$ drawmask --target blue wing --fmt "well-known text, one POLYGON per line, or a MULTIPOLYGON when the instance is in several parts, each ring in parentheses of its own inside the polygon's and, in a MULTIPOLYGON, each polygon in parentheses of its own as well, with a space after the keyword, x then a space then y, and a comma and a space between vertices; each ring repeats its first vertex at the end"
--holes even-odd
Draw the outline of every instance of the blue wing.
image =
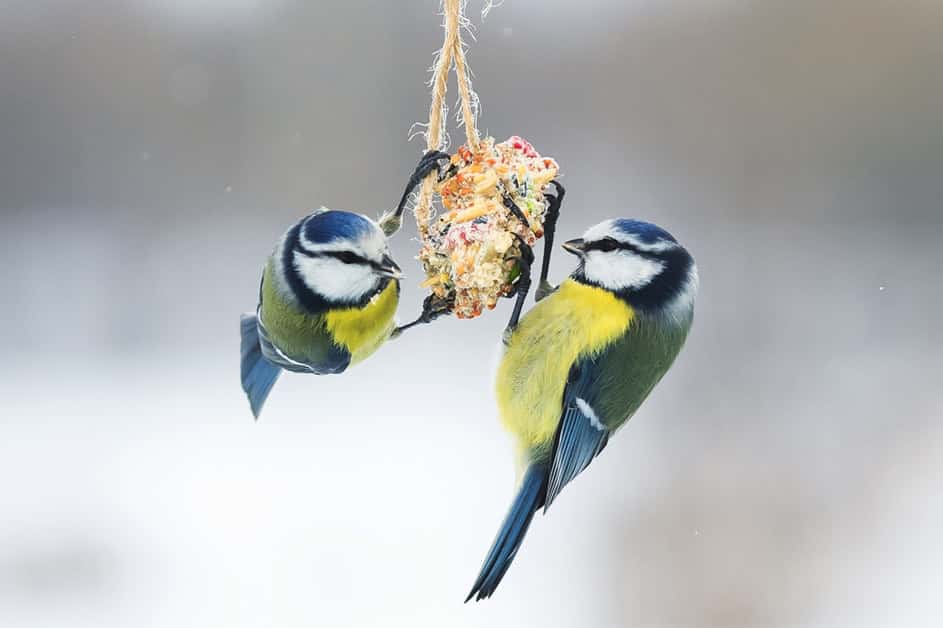
POLYGON ((242 314, 241 319, 241 380, 243 389, 249 399, 251 410, 257 420, 264 404, 281 371, 280 367, 266 359, 261 348, 259 330, 256 316, 251 314, 242 314))
POLYGON ((594 390, 598 382, 599 369, 595 359, 584 359, 574 364, 570 371, 563 398, 563 413, 554 444, 544 509, 546 510, 565 486, 587 467, 606 445, 611 432, 596 413, 590 402, 595 396, 594 390))
POLYGON ((564 391, 559 425, 550 459, 551 465, 545 509, 552 503, 563 487, 584 470, 606 445, 611 434, 633 415, 671 365, 684 343, 689 325, 666 325, 649 322, 636 322, 631 331, 596 355, 578 360, 571 368, 564 391))

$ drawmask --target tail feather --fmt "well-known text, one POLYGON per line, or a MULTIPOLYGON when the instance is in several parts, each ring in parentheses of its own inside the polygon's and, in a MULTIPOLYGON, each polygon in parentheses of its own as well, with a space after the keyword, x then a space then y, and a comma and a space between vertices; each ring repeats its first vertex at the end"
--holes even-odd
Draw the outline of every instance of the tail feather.
POLYGON ((532 465, 527 470, 518 493, 495 539, 478 576, 465 602, 471 600, 474 596, 478 600, 486 599, 493 594, 512 562, 526 534, 535 512, 543 506, 547 489, 548 471, 545 465, 532 465))
POLYGON ((248 397, 253 416, 257 419, 268 396, 274 384, 280 375, 281 369, 267 360, 262 353, 259 337, 257 318, 256 314, 243 314, 240 319, 241 327, 241 379, 242 387, 248 397))

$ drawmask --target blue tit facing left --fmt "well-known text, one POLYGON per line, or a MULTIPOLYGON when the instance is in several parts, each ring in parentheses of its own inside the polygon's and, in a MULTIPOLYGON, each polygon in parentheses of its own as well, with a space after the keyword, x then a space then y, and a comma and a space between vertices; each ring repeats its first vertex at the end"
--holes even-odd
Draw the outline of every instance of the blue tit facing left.
POLYGON ((694 259, 678 241, 659 226, 635 220, 615 219, 591 227, 582 238, 564 243, 564 248, 579 257, 579 267, 553 292, 540 301, 518 323, 513 317, 505 336, 505 350, 496 375, 497 400, 503 425, 515 436, 523 471, 517 494, 466 600, 490 598, 516 555, 536 511, 548 508, 562 490, 603 450, 609 439, 636 411, 675 360, 692 324, 698 277, 694 259))
POLYGON ((282 370, 320 375, 340 373, 375 352, 395 331, 394 315, 398 304, 400 269, 391 257, 386 238, 376 223, 360 214, 323 208, 305 217, 289 229, 277 244, 264 269, 256 312, 241 316, 241 381, 254 416, 258 417, 271 389, 282 370))

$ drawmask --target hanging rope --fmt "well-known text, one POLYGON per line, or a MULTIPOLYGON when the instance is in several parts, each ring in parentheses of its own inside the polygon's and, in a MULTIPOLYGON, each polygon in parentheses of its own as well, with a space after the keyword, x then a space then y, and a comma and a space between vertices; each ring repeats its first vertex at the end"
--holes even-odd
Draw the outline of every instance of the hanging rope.
MULTIPOLYGON (((471 87, 465 55, 465 47, 459 32, 454 41, 453 58, 457 83, 461 101, 461 120, 465 126, 467 146, 474 154, 479 151, 478 141, 479 137, 476 126, 478 105, 477 96, 471 87)), ((468 23, 461 10, 464 0, 453 0, 457 7, 459 26, 464 26, 468 23)))
MULTIPOLYGON (((475 125, 476 97, 470 85, 464 47, 460 30, 463 25, 467 23, 463 13, 464 0, 442 0, 445 36, 442 47, 437 56, 432 79, 432 98, 426 130, 427 150, 441 150, 446 146, 444 140, 448 109, 445 99, 449 72, 454 64, 461 103, 461 118, 464 123, 467 145, 473 151, 478 151, 478 133, 475 125)), ((413 211, 416 219, 420 238, 425 239, 427 235, 436 173, 432 172, 423 182, 413 211)))
MULTIPOLYGON (((430 85, 432 94, 428 122, 425 126, 426 152, 417 167, 397 208, 379 221, 383 230, 389 236, 398 229, 409 192, 420 184, 413 210, 421 243, 417 257, 426 276, 421 285, 431 292, 424 302, 421 322, 428 322, 445 311, 461 318, 473 318, 496 306, 499 299, 508 296, 525 284, 522 260, 536 240, 543 235, 545 218, 550 204, 544 197, 544 189, 557 174, 558 166, 553 159, 541 157, 528 142, 516 135, 497 143, 492 137, 480 138, 477 128, 478 99, 472 88, 461 30, 471 26, 464 14, 466 0, 441 0, 444 34, 443 44, 436 56, 430 85), (446 131, 448 108, 446 101, 448 74, 454 67, 459 103, 457 122, 464 126, 466 142, 451 155, 445 154, 449 143, 446 131), (441 200, 443 214, 433 221, 434 199, 441 200), (447 171, 442 172, 439 162, 447 157, 450 161, 447 171)), ((522 290, 515 307, 519 310, 526 290, 522 290)))

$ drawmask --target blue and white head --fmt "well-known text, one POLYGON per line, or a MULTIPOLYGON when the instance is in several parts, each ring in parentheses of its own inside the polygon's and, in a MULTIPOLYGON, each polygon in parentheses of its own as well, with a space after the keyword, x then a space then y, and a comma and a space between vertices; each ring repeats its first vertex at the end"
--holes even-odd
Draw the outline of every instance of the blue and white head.
POLYGON ((361 215, 349 212, 322 208, 299 222, 286 234, 281 246, 282 270, 286 281, 296 298, 316 310, 322 307, 363 305, 390 282, 402 277, 400 269, 391 256, 385 235, 373 221, 361 215))
POLYGON ((572 275, 575 280, 611 291, 643 313, 664 314, 681 319, 692 312, 698 285, 697 268, 691 255, 670 233, 651 223, 627 219, 611 219, 589 228, 581 238, 564 243, 564 248, 580 257, 580 265, 572 275))

